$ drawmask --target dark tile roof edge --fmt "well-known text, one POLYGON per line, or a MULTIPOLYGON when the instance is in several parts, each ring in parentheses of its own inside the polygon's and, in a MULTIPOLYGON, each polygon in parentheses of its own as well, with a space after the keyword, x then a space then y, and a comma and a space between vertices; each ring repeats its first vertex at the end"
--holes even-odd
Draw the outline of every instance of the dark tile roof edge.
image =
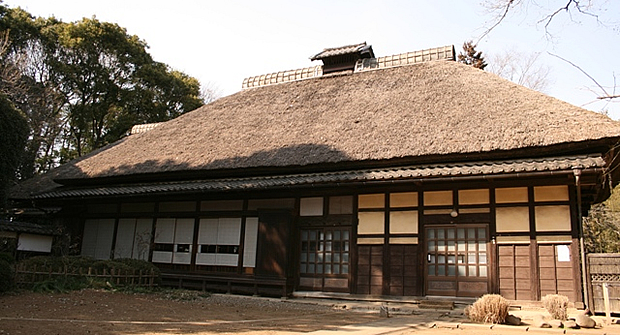
POLYGON ((26 233, 46 235, 59 235, 59 233, 55 231, 53 227, 32 223, 16 221, 0 220, 0 231, 22 233, 26 233))
POLYGON ((242 178, 231 178, 125 185, 99 187, 58 189, 33 196, 34 199, 75 198, 85 197, 130 196, 167 193, 209 191, 232 191, 283 188, 311 185, 330 185, 344 183, 389 181, 398 180, 417 180, 447 177, 453 178, 478 177, 531 173, 567 171, 578 169, 604 168, 606 164, 601 155, 589 155, 587 156, 573 156, 497 161, 485 161, 479 162, 406 166, 378 169, 372 169, 270 176, 265 176, 242 178))
POLYGON ((366 41, 361 43, 355 44, 337 47, 325 48, 320 52, 310 57, 311 60, 318 60, 323 58, 330 57, 338 55, 353 53, 357 52, 367 46, 366 41))

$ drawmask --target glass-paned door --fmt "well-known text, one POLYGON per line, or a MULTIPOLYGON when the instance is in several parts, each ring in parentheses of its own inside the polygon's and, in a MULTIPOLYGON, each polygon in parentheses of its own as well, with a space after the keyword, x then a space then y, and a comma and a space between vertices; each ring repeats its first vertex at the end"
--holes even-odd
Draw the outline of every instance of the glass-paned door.
POLYGON ((426 249, 426 294, 431 295, 466 296, 477 296, 488 292, 488 274, 489 270, 487 245, 488 241, 488 224, 460 224, 454 225, 429 226, 425 229, 426 249))
POLYGON ((300 285, 309 289, 322 290, 341 290, 348 289, 348 280, 350 268, 350 230, 346 228, 344 229, 327 229, 320 228, 316 229, 301 229, 300 272, 300 285))

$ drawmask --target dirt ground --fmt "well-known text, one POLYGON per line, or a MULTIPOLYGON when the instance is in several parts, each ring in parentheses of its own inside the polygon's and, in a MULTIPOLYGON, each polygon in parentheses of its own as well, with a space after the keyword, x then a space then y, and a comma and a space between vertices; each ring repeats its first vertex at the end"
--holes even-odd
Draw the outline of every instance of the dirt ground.
POLYGON ((188 334, 275 331, 309 332, 317 330, 334 328, 342 325, 369 322, 379 317, 376 313, 355 313, 345 310, 335 310, 329 306, 310 304, 300 304, 272 299, 228 295, 203 295, 197 292, 185 291, 181 293, 130 294, 103 290, 84 290, 63 294, 48 294, 24 292, 20 294, 0 296, 0 334, 188 334))
MULTIPOLYGON (((198 292, 177 290, 146 294, 126 293, 103 290, 83 290, 67 293, 55 293, 51 294, 27 292, 0 296, 0 335, 11 334, 139 334, 144 335, 167 334, 195 334, 250 333, 257 334, 326 333, 343 332, 351 334, 452 334, 465 335, 498 334, 524 334, 527 330, 522 327, 512 328, 505 326, 493 328, 488 326, 464 324, 465 318, 458 313, 441 311, 399 312, 399 308, 392 308, 392 318, 382 318, 375 306, 324 302, 318 303, 302 299, 285 300, 231 295, 209 295, 198 292)), ((595 334, 614 334, 608 330, 595 334)), ((589 332, 568 332, 579 334, 592 334, 589 332)))

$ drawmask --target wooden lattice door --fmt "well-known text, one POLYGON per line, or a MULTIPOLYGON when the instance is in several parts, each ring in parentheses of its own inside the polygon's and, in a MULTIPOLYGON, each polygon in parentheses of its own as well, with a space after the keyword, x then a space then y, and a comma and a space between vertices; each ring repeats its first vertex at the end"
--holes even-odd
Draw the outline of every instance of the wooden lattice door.
POLYGON ((455 296, 479 296, 489 292, 488 224, 453 224, 451 225, 437 225, 429 226, 425 229, 426 251, 426 295, 455 296))

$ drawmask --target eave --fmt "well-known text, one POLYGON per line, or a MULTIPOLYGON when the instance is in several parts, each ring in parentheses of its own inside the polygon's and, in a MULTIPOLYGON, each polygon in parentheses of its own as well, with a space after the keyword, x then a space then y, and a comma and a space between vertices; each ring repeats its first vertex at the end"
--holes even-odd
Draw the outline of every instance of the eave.
POLYGON ((461 181, 542 176, 572 175, 575 169, 580 169, 590 173, 602 174, 607 164, 601 155, 585 155, 497 161, 485 161, 458 163, 413 165, 379 169, 365 169, 327 172, 305 173, 268 176, 189 180, 185 181, 121 184, 90 187, 64 187, 32 196, 35 200, 58 199, 77 199, 107 197, 156 195, 165 194, 183 194, 203 192, 218 192, 295 189, 324 187, 366 185, 385 183, 422 183, 436 181, 461 181))

